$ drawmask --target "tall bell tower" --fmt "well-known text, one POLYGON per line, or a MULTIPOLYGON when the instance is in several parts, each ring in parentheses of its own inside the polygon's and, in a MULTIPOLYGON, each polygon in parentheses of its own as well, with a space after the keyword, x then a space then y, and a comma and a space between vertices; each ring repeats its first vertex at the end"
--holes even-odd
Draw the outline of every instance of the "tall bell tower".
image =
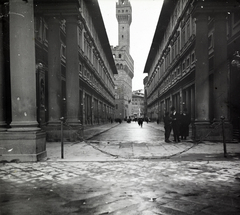
POLYGON ((131 116, 132 108, 132 80, 134 76, 134 62, 130 54, 130 25, 132 21, 132 8, 129 0, 119 0, 116 4, 116 17, 118 21, 118 46, 112 48, 112 52, 114 56, 116 67, 118 71, 118 74, 114 75, 115 81, 115 118, 125 119, 131 116))
POLYGON ((132 20, 132 8, 130 3, 129 0, 118 0, 118 3, 116 3, 116 15, 118 22, 118 45, 122 47, 125 47, 128 52, 129 52, 130 48, 130 27, 132 20))

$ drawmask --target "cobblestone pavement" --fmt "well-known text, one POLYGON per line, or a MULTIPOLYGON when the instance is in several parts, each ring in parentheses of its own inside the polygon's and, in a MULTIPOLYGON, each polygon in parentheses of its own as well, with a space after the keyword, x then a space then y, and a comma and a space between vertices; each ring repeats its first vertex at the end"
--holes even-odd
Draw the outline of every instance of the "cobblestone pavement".
POLYGON ((85 133, 85 141, 78 143, 65 143, 64 149, 65 159, 60 159, 61 150, 60 143, 47 143, 48 160, 36 163, 0 163, 0 214, 7 215, 24 214, 39 215, 50 214, 65 215, 69 214, 92 215, 102 215, 106 214, 119 215, 157 215, 231 215, 240 214, 240 177, 239 144, 231 144, 227 145, 228 157, 224 158, 222 152, 222 144, 217 143, 205 142, 197 145, 190 141, 174 144, 167 144, 162 141, 162 125, 150 124, 144 126, 142 132, 151 131, 149 142, 135 139, 123 141, 114 140, 116 134, 109 132, 107 138, 99 139, 96 135, 116 126, 120 128, 126 125, 106 125, 88 129, 85 133), (150 129, 159 129, 154 132, 150 129))
MULTIPOLYGON (((177 144, 173 143, 164 143, 164 129, 162 124, 152 123, 144 123, 143 128, 139 127, 138 124, 133 122, 129 124, 128 123, 116 124, 116 123, 95 127, 85 130, 85 141, 73 143, 64 142, 64 159, 61 159, 61 143, 47 143, 47 149, 48 159, 52 161, 110 161, 136 159, 164 159, 168 158, 175 159, 182 159, 182 157, 188 158, 190 160, 213 160, 216 158, 220 159, 224 158, 223 153, 223 143, 204 142, 196 144, 190 139, 177 144)), ((227 143, 227 147, 228 159, 240 159, 240 143, 227 143)))
POLYGON ((149 215, 153 214, 172 215, 192 214, 203 215, 207 214, 226 215, 240 215, 240 165, 239 161, 197 161, 193 162, 185 161, 138 161, 114 162, 49 162, 27 163, 11 163, 1 164, 0 169, 0 214, 31 214, 35 215, 50 214, 75 214, 88 215, 98 214, 149 215))

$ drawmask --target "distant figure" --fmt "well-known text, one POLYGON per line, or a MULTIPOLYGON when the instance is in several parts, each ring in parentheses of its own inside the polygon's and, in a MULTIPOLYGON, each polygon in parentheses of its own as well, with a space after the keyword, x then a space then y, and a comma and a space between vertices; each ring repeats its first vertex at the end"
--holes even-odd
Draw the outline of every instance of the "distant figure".
POLYGON ((145 120, 148 124, 149 121, 149 118, 147 117, 146 116, 145 120))
POLYGON ((141 126, 142 128, 143 124, 143 118, 139 118, 138 121, 139 126, 141 126))
POLYGON ((164 122, 165 136, 165 142, 167 143, 171 142, 169 139, 172 127, 171 124, 171 119, 169 115, 169 112, 166 112, 164 118, 164 122))
POLYGON ((179 125, 180 121, 179 120, 180 116, 179 115, 176 111, 175 107, 171 107, 171 114, 170 116, 172 121, 172 125, 174 140, 176 142, 180 142, 179 135, 180 135, 179 132, 179 125))
POLYGON ((186 107, 183 111, 183 112, 180 117, 180 135, 182 140, 186 140, 187 136, 189 136, 189 126, 191 122, 191 119, 188 113, 187 114, 187 110, 186 107))

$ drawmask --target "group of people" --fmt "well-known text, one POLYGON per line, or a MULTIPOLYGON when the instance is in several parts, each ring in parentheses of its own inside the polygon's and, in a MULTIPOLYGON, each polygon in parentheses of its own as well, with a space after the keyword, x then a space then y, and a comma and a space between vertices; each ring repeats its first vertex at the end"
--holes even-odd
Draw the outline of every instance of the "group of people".
POLYGON ((174 142, 180 142, 180 136, 182 140, 186 140, 187 136, 189 136, 189 126, 191 122, 191 118, 187 112, 187 110, 186 108, 184 109, 182 114, 180 114, 176 111, 175 107, 171 107, 171 113, 167 112, 165 114, 164 119, 165 137, 165 142, 170 143, 168 142, 172 142, 169 139, 172 129, 173 131, 174 142))

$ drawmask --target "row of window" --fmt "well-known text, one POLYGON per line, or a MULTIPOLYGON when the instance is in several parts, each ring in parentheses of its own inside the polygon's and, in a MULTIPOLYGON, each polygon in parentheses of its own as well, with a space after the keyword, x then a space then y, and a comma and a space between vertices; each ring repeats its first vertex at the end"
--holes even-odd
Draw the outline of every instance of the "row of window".
MULTIPOLYGON (((89 61, 91 63, 98 73, 103 80, 106 85, 110 90, 113 93, 114 86, 113 77, 110 73, 107 73, 106 68, 103 63, 98 56, 96 49, 93 48, 93 46, 87 37, 86 35, 84 38, 84 51, 85 55, 89 61)), ((81 28, 79 26, 78 31, 78 43, 79 47, 82 51, 83 48, 83 44, 82 46, 83 40, 83 32, 81 28)))
MULTIPOLYGON (((126 12, 127 13, 128 13, 128 9, 124 10, 122 10, 122 13, 126 12)), ((121 13, 121 10, 118 10, 118 13, 121 13)))
MULTIPOLYGON (((169 71, 170 67, 174 65, 175 62, 179 59, 180 55, 187 47, 190 43, 189 42, 192 38, 195 33, 196 24, 189 14, 185 17, 184 22, 180 23, 181 27, 179 26, 175 33, 169 32, 167 38, 170 38, 170 35, 173 35, 171 40, 167 42, 165 50, 162 51, 158 62, 154 70, 151 74, 147 84, 149 93, 150 94, 154 89, 160 80, 161 82, 164 77, 164 74, 169 71)), ((193 52, 190 57, 190 55, 185 59, 181 61, 181 62, 170 75, 163 83, 164 87, 165 86, 174 81, 178 77, 186 72, 190 65, 190 61, 195 62, 195 57, 193 52)), ((175 9, 175 18, 179 16, 180 8, 175 9)), ((183 7, 182 3, 178 3, 177 7, 183 7)))
MULTIPOLYGON (((82 64, 79 64, 79 73, 80 77, 84 78, 84 79, 98 91, 108 99, 106 100, 112 101, 113 99, 103 86, 103 85, 99 83, 99 82, 96 78, 87 68, 82 66, 82 64)), ((112 87, 111 90, 112 95, 114 94, 114 90, 112 87)), ((107 85, 109 86, 110 84, 108 83, 107 85)), ((109 87, 108 89, 110 89, 109 87)))
MULTIPOLYGON (((93 49, 91 43, 85 38, 83 42, 83 33, 81 28, 81 24, 79 28, 78 26, 78 44, 80 49, 83 50, 83 48, 82 44, 84 44, 84 51, 85 55, 87 58, 91 63, 99 74, 105 84, 112 94, 114 94, 114 87, 113 76, 107 73, 105 68, 97 56, 96 53, 93 53, 93 49)), ((48 46, 48 39, 47 41, 48 33, 48 27, 46 23, 42 17, 36 17, 35 20, 35 38, 39 41, 47 46, 48 46)), ((60 52, 61 60, 66 63, 66 39, 64 35, 63 37, 63 33, 66 33, 66 22, 64 19, 60 24, 60 28, 62 33, 60 35, 60 52)), ((92 83, 99 88, 98 83, 94 77, 90 72, 85 69, 83 75, 92 83)), ((82 74, 82 67, 80 63, 79 70, 80 74, 82 74)))

